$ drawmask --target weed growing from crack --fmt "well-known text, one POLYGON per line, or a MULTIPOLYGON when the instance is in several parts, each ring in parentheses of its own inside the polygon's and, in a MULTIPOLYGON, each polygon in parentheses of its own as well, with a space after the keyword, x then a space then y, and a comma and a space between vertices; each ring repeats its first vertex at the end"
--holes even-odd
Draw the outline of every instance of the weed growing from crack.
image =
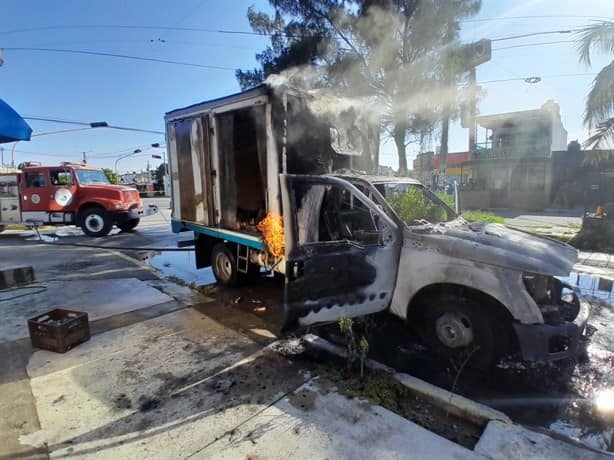
POLYGON ((347 367, 351 368, 357 360, 360 364, 360 377, 364 378, 364 364, 369 348, 369 344, 364 333, 358 341, 354 328, 354 322, 351 318, 345 317, 341 317, 339 320, 339 324, 340 330, 344 335, 346 339, 346 344, 348 353, 347 358, 347 367))

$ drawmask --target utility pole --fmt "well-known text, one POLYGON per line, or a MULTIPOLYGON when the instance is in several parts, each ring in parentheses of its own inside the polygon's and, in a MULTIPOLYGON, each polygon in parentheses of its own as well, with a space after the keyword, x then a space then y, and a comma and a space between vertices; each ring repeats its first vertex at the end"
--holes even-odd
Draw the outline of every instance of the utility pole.
POLYGON ((0 168, 4 167, 4 147, 0 147, 0 168))
POLYGON ((469 104, 469 111, 468 115, 469 119, 468 138, 468 160, 474 160, 476 138, 476 121, 475 119, 477 110, 476 103, 477 105, 476 90, 477 92, 476 83, 476 69, 474 66, 470 71, 468 85, 471 92, 469 104))

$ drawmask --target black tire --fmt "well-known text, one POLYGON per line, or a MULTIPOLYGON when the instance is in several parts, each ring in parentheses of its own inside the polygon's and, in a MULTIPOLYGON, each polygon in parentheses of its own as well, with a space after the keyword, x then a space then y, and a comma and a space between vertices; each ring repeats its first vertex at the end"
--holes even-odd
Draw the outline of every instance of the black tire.
POLYGON ((448 297, 433 301, 437 303, 425 307, 423 317, 424 321, 421 336, 433 351, 444 358, 458 360, 462 363, 467 359, 467 366, 479 369, 486 369, 491 367, 509 350, 510 340, 510 333, 508 321, 501 315, 495 313, 492 305, 481 305, 471 299, 448 297))
POLYGON ((6 226, 2 225, 0 225, 0 233, 2 233, 6 228, 6 226))
POLYGON ((239 273, 237 269, 236 258, 233 252, 225 243, 218 243, 212 248, 211 257, 211 264, 214 276, 220 285, 231 288, 239 286, 240 278, 239 273))
POLYGON ((140 218, 134 218, 136 219, 132 219, 116 224, 119 229, 124 232, 131 232, 137 227, 140 222, 140 218))
POLYGON ((106 236, 110 231, 113 224, 107 212, 103 209, 99 207, 91 207, 82 211, 80 218, 80 226, 86 235, 93 237, 99 237, 106 236))

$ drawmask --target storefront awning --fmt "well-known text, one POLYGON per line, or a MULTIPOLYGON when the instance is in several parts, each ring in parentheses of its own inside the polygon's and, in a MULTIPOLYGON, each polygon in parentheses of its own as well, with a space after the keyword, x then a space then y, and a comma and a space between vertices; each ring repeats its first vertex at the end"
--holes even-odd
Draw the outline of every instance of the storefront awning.
POLYGON ((0 100, 0 143, 5 143, 26 140, 30 140, 32 130, 28 124, 24 120, 14 109, 1 99, 0 100))

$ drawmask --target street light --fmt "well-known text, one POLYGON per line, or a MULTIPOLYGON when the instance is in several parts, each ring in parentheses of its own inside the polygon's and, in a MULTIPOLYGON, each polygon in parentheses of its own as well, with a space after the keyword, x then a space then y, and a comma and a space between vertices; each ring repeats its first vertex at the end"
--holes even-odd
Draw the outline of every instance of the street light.
POLYGON ((115 174, 118 174, 118 166, 117 168, 118 163, 120 160, 139 153, 143 153, 141 149, 135 149, 133 152, 126 154, 120 156, 115 160, 114 167, 115 174))
MULTIPOLYGON (((163 183, 165 194, 168 193, 168 186, 169 182, 168 173, 168 164, 166 158, 166 150, 162 151, 162 156, 154 154, 151 155, 152 158, 159 159, 163 159, 164 169, 163 179, 163 183)), ((116 174, 118 174, 118 169, 117 165, 120 160, 134 155, 139 153, 143 153, 141 149, 136 149, 131 153, 120 156, 115 162, 114 169, 116 174)), ((160 143, 150 143, 151 148, 166 148, 160 145, 160 143)))

